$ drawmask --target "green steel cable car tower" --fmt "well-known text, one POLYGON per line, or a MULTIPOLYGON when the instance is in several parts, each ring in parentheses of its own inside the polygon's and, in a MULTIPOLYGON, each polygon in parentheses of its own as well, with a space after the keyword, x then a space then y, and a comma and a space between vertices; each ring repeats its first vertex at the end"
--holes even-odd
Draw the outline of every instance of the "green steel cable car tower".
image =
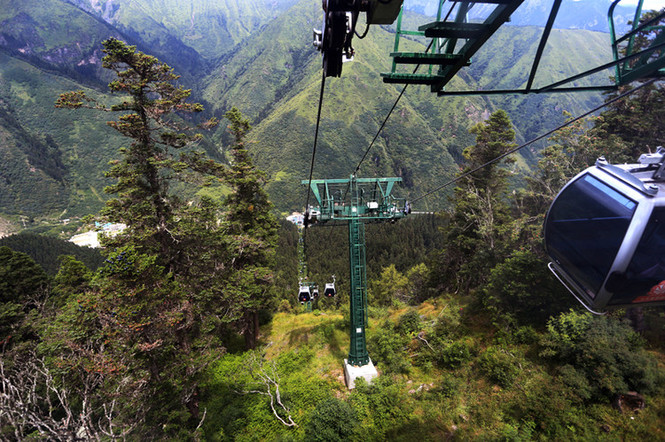
POLYGON ((350 291, 350 346, 347 364, 356 367, 361 367, 371 363, 366 346, 367 306, 366 285, 365 223, 395 220, 405 217, 410 211, 409 204, 403 200, 393 198, 392 193, 395 183, 401 182, 402 178, 357 178, 353 175, 348 179, 330 179, 302 181, 303 185, 309 185, 317 205, 307 208, 306 224, 329 223, 348 223, 349 235, 350 291))

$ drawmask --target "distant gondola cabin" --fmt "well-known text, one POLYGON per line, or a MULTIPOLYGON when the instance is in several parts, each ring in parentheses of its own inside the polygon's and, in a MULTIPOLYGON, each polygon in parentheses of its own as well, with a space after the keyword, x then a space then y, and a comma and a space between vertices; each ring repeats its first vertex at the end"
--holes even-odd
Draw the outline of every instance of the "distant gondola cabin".
POLYGON ((325 285, 324 296, 329 297, 334 297, 336 293, 335 286, 335 284, 333 283, 326 283, 325 285))
POLYGON ((300 303, 303 304, 311 301, 312 298, 311 295, 309 286, 305 285, 301 285, 299 289, 299 291, 298 298, 300 303))
POLYGON ((552 261, 549 266, 563 284, 591 311, 621 307, 665 304, 665 184, 662 161, 665 151, 660 149, 658 155, 642 155, 639 164, 611 165, 601 158, 595 165, 580 173, 563 188, 553 202, 546 217, 544 233, 547 252, 552 261))

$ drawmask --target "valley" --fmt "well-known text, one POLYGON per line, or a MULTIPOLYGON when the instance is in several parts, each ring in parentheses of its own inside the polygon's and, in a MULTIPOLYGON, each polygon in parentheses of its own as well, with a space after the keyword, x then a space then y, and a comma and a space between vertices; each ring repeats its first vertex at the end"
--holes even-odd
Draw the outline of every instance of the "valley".
MULTIPOLYGON (((223 21, 196 22, 192 29, 191 15, 174 15, 167 1, 139 10, 124 2, 96 3, 49 0, 41 3, 23 2, 17 11, 4 11, 1 39, 0 96, 24 132, 54 141, 50 148, 62 171, 56 182, 42 164, 34 164, 44 175, 23 167, 26 147, 13 139, 6 139, 0 147, 8 152, 12 170, 29 180, 10 191, 18 195, 25 188, 39 186, 50 191, 29 192, 34 195, 59 195, 56 200, 29 202, 30 198, 14 197, 24 202, 22 208, 7 200, 0 205, 0 212, 69 217, 94 213, 103 204, 104 169, 122 143, 104 124, 99 116, 77 114, 75 122, 67 111, 55 111, 51 105, 64 90, 86 88, 104 97, 108 75, 100 68, 101 40, 109 36, 124 38, 171 64, 185 86, 193 89, 194 98, 203 101, 207 115, 219 116, 233 104, 252 120, 251 142, 256 145, 255 160, 270 175, 269 194, 281 213, 302 209, 300 181, 307 174, 308 158, 313 138, 318 93, 320 58, 311 46, 309 29, 318 26, 319 6, 313 2, 278 2, 268 7, 259 0, 244 4, 239 10, 230 2, 217 4, 201 1, 191 3, 194 16, 228 17, 223 21), (31 22, 45 22, 37 34, 25 31, 31 22), (252 26, 233 28, 240 15, 252 26), (60 31, 55 21, 70 23, 67 32, 60 31), (144 36, 130 29, 140 29, 144 36)), ((598 93, 529 96, 437 98, 424 87, 413 86, 404 97, 396 114, 386 125, 369 162, 361 170, 362 175, 404 176, 406 184, 400 196, 413 198, 453 176, 465 148, 472 143, 468 129, 499 107, 508 110, 522 142, 563 121, 563 110, 576 114, 601 102, 598 93)), ((320 143, 326 170, 314 170, 318 177, 344 176, 354 168, 401 88, 382 83, 378 73, 390 70, 388 54, 393 38, 389 27, 378 27, 364 40, 357 40, 357 59, 345 67, 346 76, 330 81, 325 98, 320 143)), ((455 89, 517 87, 524 82, 537 41, 538 28, 513 26, 503 28, 451 87, 455 89)), ((542 82, 551 81, 610 59, 606 34, 581 30, 556 31, 541 65, 542 82)), ((228 138, 222 125, 202 143, 209 156, 224 160, 228 138)), ((445 193, 426 201, 423 210, 441 209, 447 205, 445 193)), ((533 152, 525 152, 524 168, 533 163, 533 152)), ((591 81, 604 80, 602 72, 591 81)))

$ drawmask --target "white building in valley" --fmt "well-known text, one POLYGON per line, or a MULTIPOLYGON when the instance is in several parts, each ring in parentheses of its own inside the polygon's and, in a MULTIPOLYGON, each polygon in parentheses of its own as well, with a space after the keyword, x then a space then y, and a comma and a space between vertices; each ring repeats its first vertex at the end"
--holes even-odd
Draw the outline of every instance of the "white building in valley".
POLYGON ((95 248, 100 248, 99 235, 115 236, 121 232, 126 228, 126 225, 121 223, 108 223, 103 225, 96 225, 98 229, 75 235, 68 240, 79 246, 85 246, 95 248))

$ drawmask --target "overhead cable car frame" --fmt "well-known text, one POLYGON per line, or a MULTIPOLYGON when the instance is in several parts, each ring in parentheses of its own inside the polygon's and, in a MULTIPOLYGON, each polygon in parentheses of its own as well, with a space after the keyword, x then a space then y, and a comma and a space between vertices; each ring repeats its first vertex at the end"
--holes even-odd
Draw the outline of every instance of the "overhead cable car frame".
POLYGON ((607 63, 544 86, 534 87, 538 69, 562 1, 554 0, 540 39, 524 88, 487 90, 446 90, 446 86, 461 69, 471 64, 472 58, 502 25, 509 21, 511 14, 521 6, 524 0, 484 0, 474 1, 432 0, 438 2, 436 19, 409 30, 402 28, 403 0, 323 0, 323 31, 314 31, 314 45, 323 55, 324 76, 341 76, 343 62, 352 59, 354 52, 352 45, 353 35, 357 35, 356 26, 360 12, 367 12, 367 25, 396 23, 394 48, 390 55, 393 59, 391 71, 381 74, 385 83, 418 84, 430 85, 432 91, 440 95, 492 95, 614 90, 635 80, 665 76, 665 36, 659 22, 663 17, 663 13, 646 22, 640 22, 643 1, 615 0, 608 9, 608 21, 613 59, 607 63), (635 7, 631 30, 623 35, 618 35, 614 9, 621 3, 635 7), (400 44, 404 37, 430 39, 429 49, 422 52, 400 52, 400 44), (615 80, 604 84, 579 86, 575 83, 579 80, 603 71, 611 72, 615 80), (640 47, 639 36, 657 34, 647 47, 640 47), (424 73, 408 72, 404 67, 425 65, 428 70, 424 73), (473 9, 474 19, 468 18, 473 9))
POLYGON ((601 157, 594 166, 580 173, 563 188, 553 202, 546 217, 544 233, 547 252, 551 259, 550 268, 557 277, 586 308, 595 313, 603 309, 652 305, 665 305, 665 148, 659 147, 657 153, 641 155, 638 164, 611 165, 601 157))
POLYGON ((526 84, 523 88, 512 89, 449 91, 444 88, 452 78, 464 67, 470 65, 473 56, 523 2, 523 0, 482 0, 474 2, 439 0, 436 20, 419 26, 417 31, 402 30, 402 12, 398 15, 394 51, 390 54, 393 59, 392 72, 381 74, 386 83, 421 84, 430 85, 432 91, 440 95, 492 95, 614 90, 637 79, 665 76, 665 38, 662 27, 658 25, 665 13, 660 14, 645 23, 640 22, 642 11, 642 0, 637 3, 630 31, 618 37, 615 16, 615 8, 623 0, 615 0, 608 9, 608 21, 613 60, 607 63, 553 83, 535 88, 534 84, 540 62, 563 0, 554 0, 538 46, 526 84), (422 53, 399 52, 400 39, 405 36, 431 38, 430 50, 422 53), (577 86, 576 81, 603 71, 609 72, 613 68, 614 82, 589 86, 577 86), (428 73, 421 74, 401 72, 399 67, 412 64, 428 65, 428 73), (639 38, 650 34, 657 34, 646 48, 639 45, 639 38), (469 12, 474 8, 482 7, 483 15, 469 21, 469 12))

